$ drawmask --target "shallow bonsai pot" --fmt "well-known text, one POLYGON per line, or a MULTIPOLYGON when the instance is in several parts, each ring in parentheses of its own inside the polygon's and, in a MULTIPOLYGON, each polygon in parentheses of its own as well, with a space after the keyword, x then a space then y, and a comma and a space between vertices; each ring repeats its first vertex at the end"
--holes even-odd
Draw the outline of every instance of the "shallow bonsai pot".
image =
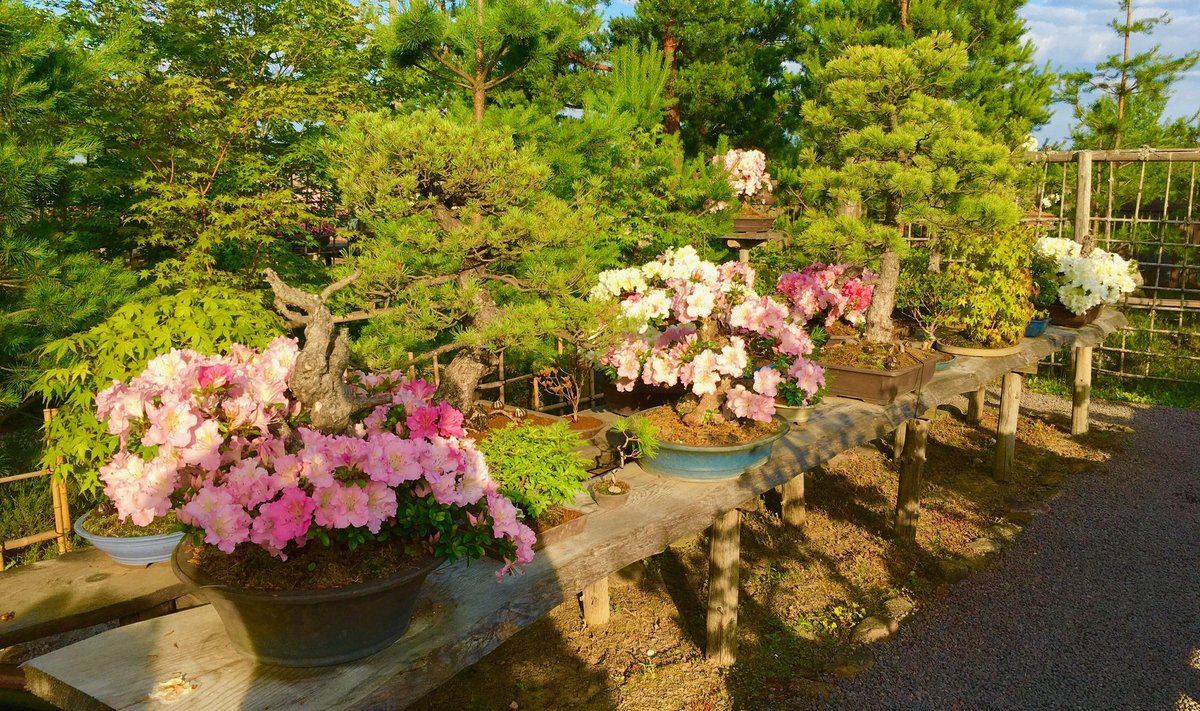
MULTIPOLYGON (((571 431, 576 433, 581 439, 588 443, 602 432, 608 429, 610 425, 601 421, 596 425, 592 427, 577 429, 571 425, 576 424, 568 417, 563 417, 571 431)), ((583 418, 585 415, 581 415, 583 418)), ((588 415, 590 417, 595 417, 588 415)))
POLYGON ((143 566, 158 562, 171 560, 172 552, 183 536, 182 532, 131 537, 118 537, 98 535, 85 530, 83 526, 90 514, 83 514, 74 523, 75 533, 112 558, 115 562, 130 566, 143 566))
POLYGON ((809 405, 807 406, 792 406, 776 403, 775 407, 776 415, 792 425, 802 425, 808 422, 816 406, 809 405))
POLYGON ((733 223, 733 231, 735 235, 753 235, 767 233, 772 229, 775 219, 769 216, 765 217, 735 216, 733 223))
POLYGON ((426 577, 442 564, 443 558, 428 556, 412 567, 385 578, 356 583, 337 589, 268 591, 239 589, 211 580, 189 561, 192 545, 181 541, 170 560, 176 575, 196 593, 211 603, 221 619, 231 643, 239 652, 259 663, 290 667, 313 667, 334 665, 362 658, 391 646, 407 631, 418 595, 426 577))
POLYGON ((893 371, 861 368, 817 362, 824 369, 829 393, 833 395, 862 400, 873 404, 888 405, 898 397, 924 387, 933 377, 936 372, 937 362, 935 358, 929 358, 922 362, 893 371))
POLYGON ((602 389, 606 409, 615 414, 623 416, 629 416, 641 411, 669 403, 681 397, 686 393, 686 389, 681 386, 669 388, 646 385, 640 381, 635 384, 633 390, 626 392, 619 391, 615 383, 606 381, 602 389))
POLYGON ((1048 318, 1044 319, 1032 319, 1027 327, 1025 331, 1024 336, 1028 338, 1036 338, 1041 336, 1044 332, 1046 328, 1050 325, 1051 319, 1048 318))
POLYGON ((934 348, 938 351, 956 356, 981 357, 1001 357, 1011 355, 1020 352, 1022 346, 1021 342, 1012 346, 1000 348, 991 348, 960 346, 949 344, 939 340, 934 342, 934 348))
POLYGON ((941 371, 947 368, 957 360, 958 355, 948 354, 949 358, 935 362, 935 371, 941 371))
POLYGON ((660 438, 657 456, 643 458, 638 461, 644 470, 662 477, 685 481, 710 483, 735 479, 747 471, 766 462, 776 441, 783 437, 790 429, 790 425, 780 417, 775 418, 779 426, 776 431, 758 439, 734 445, 714 446, 701 446, 676 443, 660 438))
POLYGON ((1050 319, 1052 325, 1070 328, 1080 328, 1095 321, 1103 309, 1103 304, 1097 305, 1083 314, 1075 314, 1060 303, 1055 303, 1048 308, 1050 319))
POLYGON ((619 508, 625 504, 628 500, 631 488, 627 482, 619 481, 618 483, 624 484, 625 492, 617 494, 604 492, 602 493, 600 489, 610 483, 604 479, 589 486, 589 491, 599 508, 605 510, 619 508))
POLYGON ((533 547, 536 551, 576 536, 584 531, 588 518, 581 512, 567 507, 559 507, 577 515, 552 527, 536 532, 537 537, 533 547))

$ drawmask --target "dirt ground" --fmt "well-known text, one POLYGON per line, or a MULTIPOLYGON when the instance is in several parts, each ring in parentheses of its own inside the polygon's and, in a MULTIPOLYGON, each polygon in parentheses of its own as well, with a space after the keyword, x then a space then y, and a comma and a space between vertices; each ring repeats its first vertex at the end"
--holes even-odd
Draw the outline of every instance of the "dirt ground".
POLYGON ((1068 477, 1083 473, 1117 452, 1127 433, 1120 427, 1098 426, 1077 441, 1069 437, 1069 423, 1058 416, 1021 417, 1015 471, 1009 482, 997 483, 991 476, 996 420, 993 409, 980 426, 966 425, 958 409, 941 410, 932 427, 916 549, 895 546, 889 532, 897 485, 897 465, 884 454, 887 444, 856 449, 809 473, 807 483, 808 522, 803 531, 786 528, 778 518, 778 498, 768 494, 760 511, 743 515, 738 662, 725 671, 711 666, 704 659, 707 542, 704 535, 682 540, 630 570, 625 583, 611 589, 613 612, 610 625, 592 630, 582 623, 577 604, 564 605, 411 707, 419 709, 597 709, 648 710, 785 709, 831 695, 838 680, 862 674, 869 663, 862 647, 850 642, 851 629, 863 618, 878 611, 885 599, 903 597, 919 607, 939 598, 950 583, 974 571, 985 560, 973 555, 971 543, 1011 524, 1024 525, 1068 477))

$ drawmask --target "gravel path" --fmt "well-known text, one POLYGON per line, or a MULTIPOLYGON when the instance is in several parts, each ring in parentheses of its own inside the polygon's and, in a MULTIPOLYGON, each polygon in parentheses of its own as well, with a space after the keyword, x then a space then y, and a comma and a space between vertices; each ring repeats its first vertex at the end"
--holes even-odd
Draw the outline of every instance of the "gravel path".
MULTIPOLYGON (((1095 418, 1127 424, 1135 429, 1124 451, 1095 472, 1069 478, 1061 493, 988 568, 959 583, 948 595, 905 624, 893 640, 875 645, 871 670, 841 685, 844 709, 1015 709, 1200 709, 1200 411, 1092 403, 1095 418)), ((1022 404, 1032 410, 1068 412, 1067 402, 1028 392, 1022 404)))

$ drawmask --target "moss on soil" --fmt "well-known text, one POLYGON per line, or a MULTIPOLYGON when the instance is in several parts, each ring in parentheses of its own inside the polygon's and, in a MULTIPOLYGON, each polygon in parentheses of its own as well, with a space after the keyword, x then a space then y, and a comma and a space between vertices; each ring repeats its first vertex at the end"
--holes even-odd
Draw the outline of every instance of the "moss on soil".
POLYGON ((139 526, 129 521, 121 522, 115 512, 103 513, 96 511, 92 511, 84 523, 83 528, 89 533, 100 536, 113 537, 136 537, 169 534, 179 531, 180 527, 173 512, 163 517, 154 520, 147 526, 139 526))
POLYGON ((871 446, 852 450, 808 474, 808 523, 802 532, 783 526, 778 517, 778 498, 768 497, 766 510, 743 515, 738 662, 728 670, 715 669, 704 660, 707 563, 707 541, 703 535, 675 542, 664 552, 632 567, 639 581, 611 588, 612 618, 607 627, 587 628, 573 599, 513 637, 504 646, 411 707, 417 709, 503 709, 514 703, 523 711, 564 709, 654 711, 794 708, 835 701, 838 680, 865 670, 860 648, 849 643, 850 631, 863 616, 877 612, 883 600, 900 595, 921 605, 933 603, 947 591, 946 563, 963 562, 971 543, 998 522, 1027 522, 1029 508, 1054 494, 1058 482, 1107 460, 1120 446, 1124 433, 1098 429, 1074 441, 1064 420, 1020 419, 1015 470, 1009 482, 999 483, 990 477, 996 420, 992 412, 978 427, 942 411, 932 424, 917 548, 895 546, 889 532, 896 493, 897 465, 871 446))
POLYGON ((823 349, 820 356, 820 362, 827 364, 868 369, 894 371, 924 362, 931 358, 943 360, 948 358, 943 354, 912 347, 902 349, 898 344, 890 343, 883 344, 866 341, 834 345, 823 349))
POLYGON ((411 555, 404 545, 393 541, 364 543, 352 551, 336 542, 328 546, 313 541, 301 549, 288 552, 288 560, 283 561, 256 546, 238 546, 233 554, 226 554, 207 544, 193 549, 192 560, 204 574, 218 582, 235 587, 258 590, 315 590, 340 588, 355 583, 387 577, 412 566, 423 557, 411 555))
POLYGON ((655 428, 658 440, 679 444, 699 446, 728 446, 752 441, 769 435, 779 431, 781 425, 777 422, 764 423, 733 421, 735 422, 709 423, 697 426, 686 425, 679 414, 671 407, 660 407, 645 413, 645 417, 655 428))

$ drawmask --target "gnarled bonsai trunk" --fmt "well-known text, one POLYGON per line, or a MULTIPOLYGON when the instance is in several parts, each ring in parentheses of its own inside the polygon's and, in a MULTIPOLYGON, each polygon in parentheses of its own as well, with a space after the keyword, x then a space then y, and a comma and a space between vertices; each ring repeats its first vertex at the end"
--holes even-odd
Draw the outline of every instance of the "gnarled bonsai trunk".
POLYGON ((866 317, 867 326, 865 336, 869 342, 890 342, 893 338, 893 324, 891 315, 895 305, 897 285, 900 274, 900 260, 898 252, 888 249, 882 256, 880 273, 866 317))
POLYGON ((435 399, 448 401, 453 406, 469 416, 474 409, 479 382, 495 367, 490 356, 479 352, 474 349, 464 349, 456 353, 450 364, 442 370, 440 382, 435 399))

